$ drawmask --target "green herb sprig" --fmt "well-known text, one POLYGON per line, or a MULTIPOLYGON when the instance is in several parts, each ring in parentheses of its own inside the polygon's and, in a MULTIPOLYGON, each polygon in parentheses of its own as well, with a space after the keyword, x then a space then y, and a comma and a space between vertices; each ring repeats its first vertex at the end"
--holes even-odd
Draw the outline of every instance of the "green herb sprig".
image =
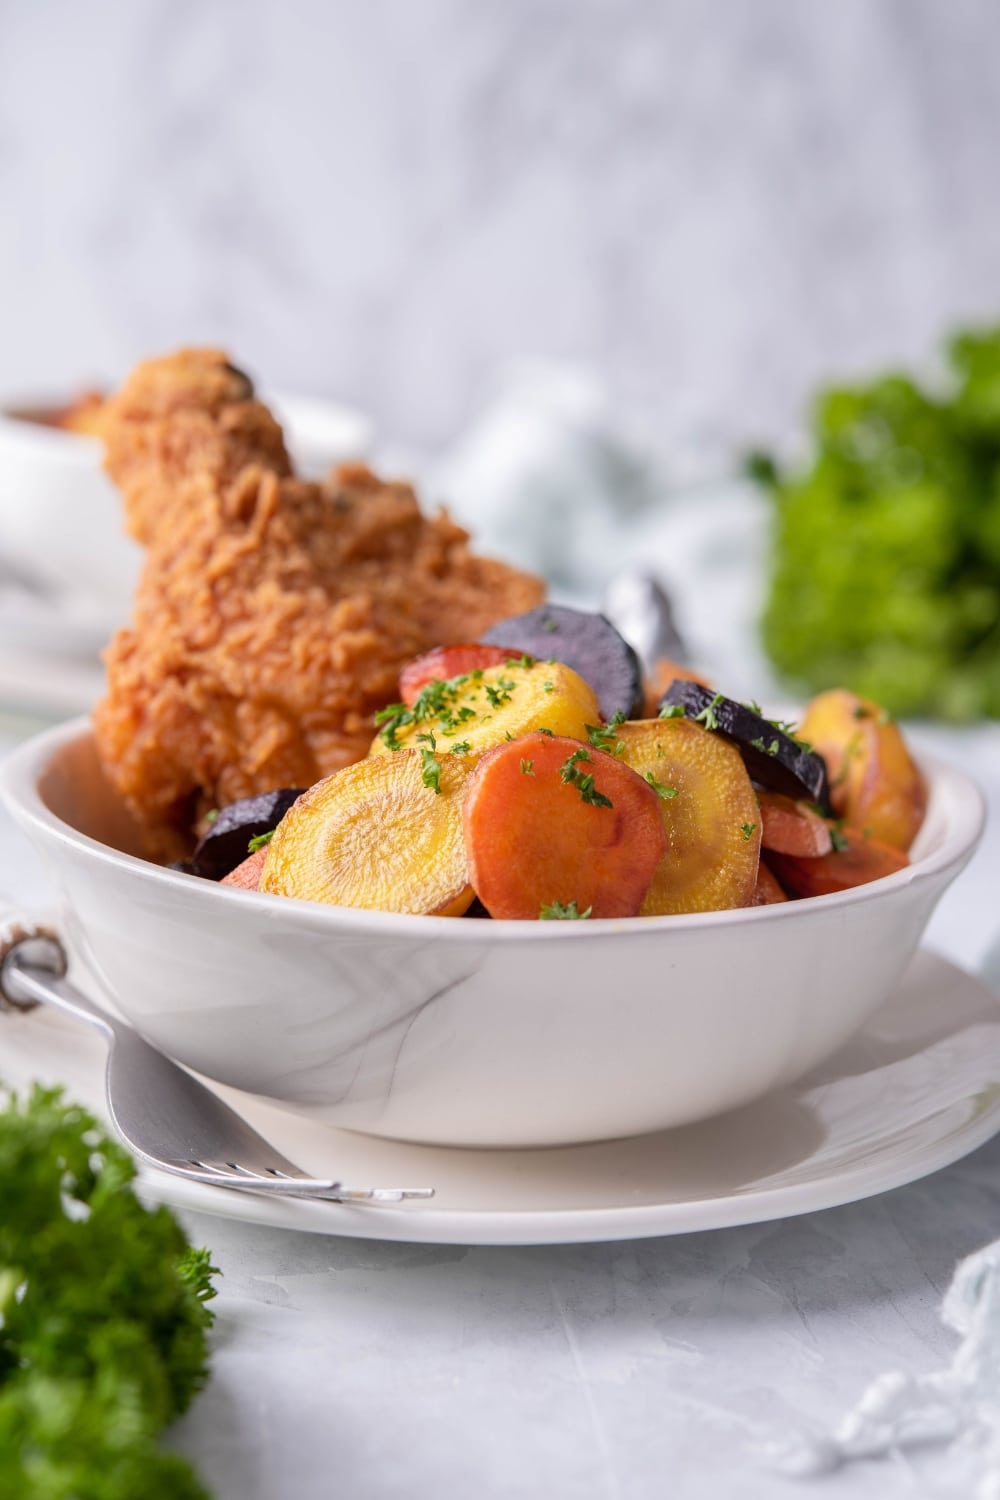
POLYGON ((579 768, 581 763, 592 763, 592 758, 587 750, 581 746, 569 756, 560 769, 560 776, 563 783, 576 787, 585 803, 598 807, 613 808, 613 801, 596 789, 593 774, 582 772, 579 768))
POLYGON ((208 1500, 208 1494, 184 1458, 158 1449, 159 1431, 184 1411, 207 1379, 209 1308, 216 1271, 206 1250, 194 1250, 168 1208, 145 1208, 132 1189, 135 1169, 128 1155, 102 1131, 91 1114, 64 1099, 60 1090, 36 1086, 26 1100, 0 1093, 0 1495, 20 1500, 208 1500))
POLYGON ((556 901, 542 906, 539 912, 539 920, 585 920, 590 918, 592 913, 592 906, 589 906, 582 911, 579 910, 577 901, 573 900, 565 904, 556 901))

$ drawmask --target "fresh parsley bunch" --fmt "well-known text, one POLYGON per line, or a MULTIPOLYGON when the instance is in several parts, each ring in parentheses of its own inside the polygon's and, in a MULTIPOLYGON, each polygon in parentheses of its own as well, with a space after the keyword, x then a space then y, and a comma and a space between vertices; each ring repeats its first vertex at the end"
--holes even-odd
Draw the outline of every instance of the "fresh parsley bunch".
POLYGON ((956 336, 948 346, 949 376, 942 390, 926 390, 906 376, 892 375, 860 387, 829 389, 817 399, 813 422, 814 457, 806 468, 782 471, 771 458, 757 454, 750 461, 750 472, 770 489, 775 499, 775 531, 769 596, 762 624, 764 642, 777 668, 798 687, 813 690, 845 685, 899 714, 918 714, 955 720, 1000 716, 1000 328, 956 336))
POLYGON ((207 1494, 185 1460, 157 1448, 159 1430, 186 1409, 206 1378, 211 1265, 206 1251, 193 1251, 168 1208, 144 1208, 132 1189, 132 1160, 101 1131, 91 1114, 64 1100, 59 1090, 36 1087, 26 1102, 3 1095, 0 1113, 0 1496, 31 1500, 207 1500, 207 1494))

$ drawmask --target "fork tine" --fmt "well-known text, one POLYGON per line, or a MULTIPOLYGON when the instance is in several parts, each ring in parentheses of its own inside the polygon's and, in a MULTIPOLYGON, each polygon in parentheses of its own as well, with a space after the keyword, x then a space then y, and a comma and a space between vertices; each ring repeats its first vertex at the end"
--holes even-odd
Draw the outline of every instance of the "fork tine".
POLYGON ((427 1199, 434 1196, 434 1188, 384 1188, 356 1187, 331 1179, 318 1179, 281 1172, 275 1168, 264 1172, 254 1171, 237 1163, 196 1160, 192 1159, 181 1163, 163 1163, 163 1167, 208 1183, 250 1191, 260 1190, 270 1196, 293 1196, 331 1201, 393 1203, 411 1199, 427 1199))

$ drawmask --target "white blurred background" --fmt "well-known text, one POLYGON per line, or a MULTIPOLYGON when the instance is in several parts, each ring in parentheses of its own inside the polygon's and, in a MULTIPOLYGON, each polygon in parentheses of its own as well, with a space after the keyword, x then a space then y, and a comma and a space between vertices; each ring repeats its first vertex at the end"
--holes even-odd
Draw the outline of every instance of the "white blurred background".
POLYGON ((589 364, 685 479, 749 440, 769 440, 793 428, 818 381, 929 357, 940 332, 961 319, 994 315, 1000 302, 1000 217, 996 189, 1000 115, 1000 12, 993 0, 852 0, 826 6, 788 0, 423 0, 0 0, 0 391, 7 394, 117 377, 140 356, 188 341, 219 340, 272 386, 347 399, 374 415, 381 436, 429 451, 451 443, 488 398, 504 365, 527 355, 589 364))
MULTIPOLYGON (((1000 209, 995 188, 1000 128, 1000 10, 987 0, 842 0, 830 7, 788 0, 370 0, 0 0, 0 402, 65 397, 89 384, 114 385, 138 359, 188 343, 222 343, 265 389, 346 402, 370 421, 375 461, 418 479, 427 502, 447 501, 485 549, 545 572, 557 598, 598 604, 621 570, 645 565, 669 592, 693 659, 733 688, 762 698, 772 687, 756 638, 767 547, 766 501, 733 477, 749 444, 794 444, 814 388, 897 365, 931 369, 946 330, 1000 313, 1000 209)), ((23 490, 0 492, 0 557, 19 571, 0 580, 0 656, 20 693, 55 681, 55 652, 89 658, 85 680, 74 663, 60 705, 89 703, 100 680, 95 647, 127 610, 128 589, 97 582, 118 555, 101 538, 118 518, 114 495, 99 526, 79 506, 75 529, 47 526, 52 552, 62 542, 60 595, 23 596, 42 549, 14 552, 13 522, 26 519, 23 490), (22 652, 46 648, 44 674, 22 652), (67 568, 81 597, 65 598, 67 568)))

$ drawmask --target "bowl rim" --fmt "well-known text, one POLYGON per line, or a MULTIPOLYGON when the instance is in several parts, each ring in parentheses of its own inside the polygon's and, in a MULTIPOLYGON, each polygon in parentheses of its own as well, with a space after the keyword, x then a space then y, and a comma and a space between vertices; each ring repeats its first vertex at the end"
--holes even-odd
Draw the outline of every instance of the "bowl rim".
POLYGON ((191 891, 192 880, 212 889, 211 900, 234 903, 245 912, 255 909, 269 921, 280 920, 319 931, 387 936, 433 938, 477 945, 518 941, 580 941, 580 936, 647 935, 795 920, 806 910, 830 912, 891 897, 915 885, 957 873, 973 853, 987 821, 985 797, 977 783, 965 773, 933 756, 915 757, 929 785, 943 792, 950 804, 949 822, 939 846, 898 872, 847 891, 761 906, 640 918, 597 918, 581 924, 519 920, 461 921, 452 917, 406 914, 336 906, 229 887, 159 865, 104 844, 74 828, 49 809, 37 785, 60 752, 72 743, 95 737, 89 714, 62 722, 27 739, 0 761, 0 799, 21 828, 117 869, 135 872, 136 877, 161 887, 191 891))

